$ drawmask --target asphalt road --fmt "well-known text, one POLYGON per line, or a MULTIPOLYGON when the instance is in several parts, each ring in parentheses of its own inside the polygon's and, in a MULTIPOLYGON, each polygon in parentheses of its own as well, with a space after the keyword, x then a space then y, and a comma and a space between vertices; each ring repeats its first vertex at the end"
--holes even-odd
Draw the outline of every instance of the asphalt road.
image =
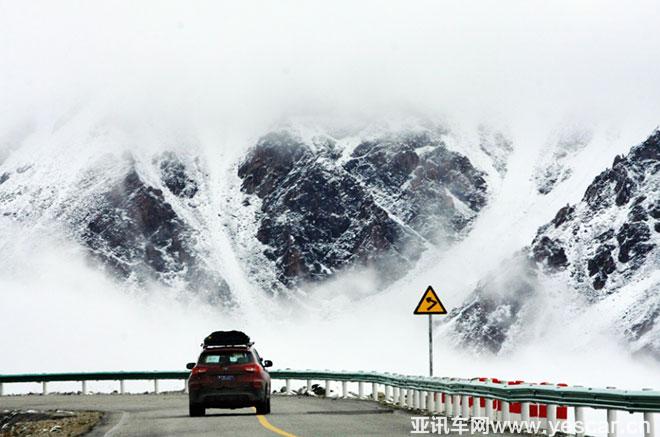
POLYGON ((286 436, 409 436, 411 429, 410 413, 391 409, 373 402, 356 400, 338 400, 299 396, 272 396, 272 414, 258 417, 252 409, 223 410, 219 409, 208 409, 206 417, 189 418, 187 394, 162 394, 157 395, 46 395, 10 396, 0 397, 0 409, 58 409, 103 411, 107 413, 104 421, 93 430, 90 436, 122 437, 127 436, 286 436))

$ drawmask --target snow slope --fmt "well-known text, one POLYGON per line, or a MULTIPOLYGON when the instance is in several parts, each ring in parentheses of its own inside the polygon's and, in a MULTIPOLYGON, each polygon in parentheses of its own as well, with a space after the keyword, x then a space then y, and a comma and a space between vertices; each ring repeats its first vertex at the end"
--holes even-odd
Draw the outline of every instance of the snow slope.
MULTIPOLYGON (((571 174, 546 194, 539 193, 534 174, 547 153, 549 130, 527 124, 524 129, 452 125, 439 136, 449 150, 464 155, 485 174, 489 197, 462 237, 450 245, 428 246, 408 273, 384 287, 373 268, 339 272, 321 282, 289 288, 264 288, 275 277, 258 256, 265 247, 253 237, 259 226, 260 199, 253 195, 246 206, 237 169, 263 132, 230 138, 214 131, 200 131, 175 125, 152 127, 99 117, 95 108, 85 108, 56 125, 42 122, 12 145, 12 151, 0 165, 0 175, 9 174, 0 186, 0 275, 3 307, 10 313, 28 316, 2 318, 1 331, 22 329, 22 339, 4 338, 2 346, 19 352, 5 367, 7 371, 145 368, 177 368, 194 354, 197 343, 208 331, 227 326, 248 330, 262 345, 262 354, 274 359, 278 367, 344 368, 424 373, 425 322, 410 315, 420 292, 432 283, 450 309, 460 306, 481 279, 532 241, 539 227, 553 218, 566 203, 577 203, 594 177, 648 133, 639 129, 625 129, 613 136, 610 129, 594 128, 591 141, 570 159, 571 174), (171 235, 186 235, 201 270, 231 289, 230 312, 219 309, 205 286, 174 273, 154 271, 147 257, 134 262, 145 275, 118 276, 83 241, 72 217, 98 209, 98 200, 118 186, 133 172, 140 178, 137 190, 124 193, 152 193, 148 204, 160 211, 167 203, 177 224, 171 235), (39 368, 23 340, 43 334, 46 326, 58 326, 48 336, 47 354, 67 350, 47 369, 39 368), (133 355, 129 363, 120 350, 102 364, 94 357, 107 349, 89 339, 100 336, 133 355), (483 138, 497 138, 493 132, 506 132, 507 140, 493 150, 483 138), (90 356, 80 358, 69 344, 85 345, 90 356), (157 355, 143 349, 145 341, 153 342, 157 355), (393 345, 400 352, 392 357, 393 345)), ((586 308, 585 298, 550 278, 547 286, 557 290, 535 304, 557 309, 533 314, 537 321, 506 347, 507 354, 486 361, 475 360, 470 351, 456 345, 449 329, 439 329, 436 361, 442 357, 439 373, 460 376, 484 374, 533 380, 558 379, 581 384, 607 384, 608 365, 635 369, 621 384, 636 387, 651 379, 658 364, 629 360, 629 353, 649 343, 633 339, 629 344, 611 344, 594 352, 616 324, 633 325, 646 317, 640 307, 628 311, 620 309, 597 322, 573 316, 586 308), (536 368, 532 364, 541 344, 560 349, 558 361, 536 368), (581 347, 565 348, 563 341, 579 332, 581 347), (619 357, 593 373, 590 369, 612 353, 619 357), (578 357, 581 366, 567 368, 568 357, 578 357), (524 364, 511 366, 511 358, 524 364)), ((381 138, 392 130, 371 127, 331 135, 343 148, 338 164, 346 164, 363 139, 381 138)), ((621 305, 654 293, 651 279, 626 286, 632 291, 611 296, 595 305, 621 305)), ((134 203, 129 202, 115 223, 135 223, 134 203)), ((140 233, 145 242, 160 242, 166 254, 171 242, 140 233)), ((324 129, 315 128, 306 138, 317 137, 324 129)), ((590 305, 588 314, 602 315, 590 305)))

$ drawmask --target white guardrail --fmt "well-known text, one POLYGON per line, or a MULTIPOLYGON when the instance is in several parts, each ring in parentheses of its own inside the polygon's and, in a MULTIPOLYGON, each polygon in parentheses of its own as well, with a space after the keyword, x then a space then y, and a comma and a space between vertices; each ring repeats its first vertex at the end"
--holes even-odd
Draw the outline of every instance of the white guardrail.
MULTIPOLYGON (((520 381, 503 381, 493 378, 479 378, 469 379, 407 376, 390 373, 300 370, 270 370, 271 379, 284 381, 283 394, 303 394, 330 397, 332 386, 340 385, 340 392, 331 397, 368 399, 421 414, 469 419, 473 417, 486 418, 489 422, 518 423, 537 423, 541 430, 550 431, 574 429, 566 426, 569 420, 569 408, 573 410, 572 418, 574 423, 584 423, 586 408, 605 410, 608 437, 617 437, 616 423, 619 412, 641 413, 643 417, 643 437, 654 437, 655 427, 654 414, 660 412, 660 392, 647 389, 636 391, 618 390, 614 388, 598 389, 547 383, 531 384, 520 381), (304 381, 303 389, 292 391, 292 381, 304 381), (349 384, 357 384, 357 394, 349 393, 349 384), (313 383, 318 381, 324 384, 313 388, 313 383)), ((119 393, 125 394, 125 380, 153 381, 153 391, 159 393, 159 380, 187 380, 189 371, 154 371, 150 372, 109 372, 0 375, 0 396, 3 396, 3 384, 16 383, 42 383, 42 394, 48 394, 48 382, 81 381, 81 394, 87 394, 87 381, 119 381, 119 393)), ((583 427, 576 432, 577 437, 584 437, 588 430, 583 427)))

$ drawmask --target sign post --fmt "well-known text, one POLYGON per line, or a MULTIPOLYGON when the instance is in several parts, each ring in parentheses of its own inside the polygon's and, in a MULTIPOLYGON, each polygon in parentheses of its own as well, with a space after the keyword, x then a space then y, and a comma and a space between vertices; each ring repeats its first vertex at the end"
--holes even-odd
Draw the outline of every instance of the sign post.
POLYGON ((433 335, 432 314, 428 314, 429 330, 429 375, 433 377, 433 335))
POLYGON ((414 311, 414 315, 421 315, 428 314, 429 356, 429 375, 433 377, 433 323, 432 318, 433 314, 438 314, 443 315, 448 313, 436 293, 430 285, 422 296, 422 297, 414 311))

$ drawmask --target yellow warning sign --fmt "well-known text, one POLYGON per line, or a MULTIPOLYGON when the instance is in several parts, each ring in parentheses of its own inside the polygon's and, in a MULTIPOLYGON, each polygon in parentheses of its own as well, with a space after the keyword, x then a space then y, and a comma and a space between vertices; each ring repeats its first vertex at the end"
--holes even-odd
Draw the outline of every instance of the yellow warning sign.
POLYGON ((447 314, 446 310, 432 286, 429 286, 423 295, 417 306, 414 311, 414 314, 447 314))

